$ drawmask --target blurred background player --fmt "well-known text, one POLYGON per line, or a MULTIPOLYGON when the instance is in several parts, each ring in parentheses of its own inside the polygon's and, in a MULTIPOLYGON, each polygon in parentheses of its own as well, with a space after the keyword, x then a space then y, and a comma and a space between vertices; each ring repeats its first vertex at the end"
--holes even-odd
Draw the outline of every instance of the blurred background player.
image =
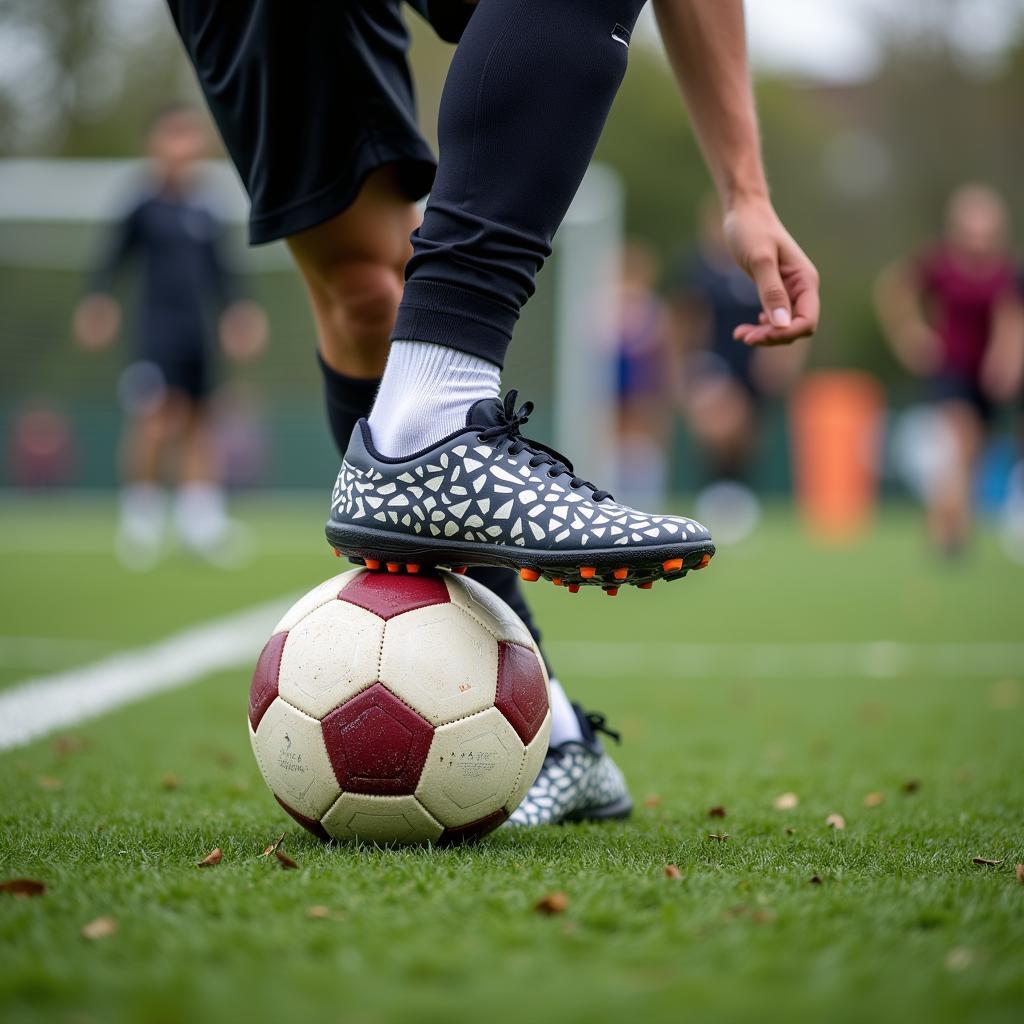
POLYGON ((620 256, 619 313, 616 354, 618 487, 627 499, 640 503, 656 505, 665 501, 667 478, 667 454, 671 421, 671 389, 673 358, 668 307, 656 290, 660 269, 659 262, 651 247, 634 239, 624 245, 620 256))
POLYGON ((716 539, 724 543, 737 542, 754 530, 760 518, 760 505, 749 480, 756 455, 766 397, 778 395, 797 373, 804 353, 798 347, 771 350, 744 344, 734 336, 738 325, 758 321, 762 306, 755 283, 737 265, 727 246, 720 207, 715 196, 708 196, 700 209, 699 240, 693 252, 684 257, 671 294, 675 337, 682 360, 676 378, 676 396, 692 436, 703 455, 703 486, 696 503, 697 518, 714 525, 716 539))
POLYGON ((954 192, 948 202, 944 237, 920 254, 884 270, 874 292, 879 318, 890 346, 905 369, 927 383, 930 399, 936 403, 942 433, 932 440, 940 455, 925 494, 930 538, 939 551, 952 555, 962 550, 972 529, 974 478, 986 437, 999 407, 1019 395, 1024 359, 1024 309, 1009 245, 1009 214, 1002 196, 983 184, 966 184, 954 192))
POLYGON ((256 356, 266 344, 267 324, 261 308, 241 297, 237 281, 223 256, 223 225, 202 195, 198 165, 209 149, 206 122, 198 110, 183 104, 161 110, 151 123, 147 139, 149 166, 141 193, 113 226, 89 285, 89 292, 74 311, 73 332, 81 347, 95 351, 113 342, 122 324, 121 306, 113 293, 117 273, 129 263, 137 264, 141 277, 135 313, 133 361, 122 374, 119 391, 126 417, 121 456, 123 481, 117 551, 127 566, 146 569, 159 558, 165 525, 164 473, 177 485, 173 523, 186 549, 215 561, 237 558, 239 536, 228 519, 211 427, 210 400, 217 374, 213 321, 220 312, 216 333, 227 356, 238 361, 256 356))

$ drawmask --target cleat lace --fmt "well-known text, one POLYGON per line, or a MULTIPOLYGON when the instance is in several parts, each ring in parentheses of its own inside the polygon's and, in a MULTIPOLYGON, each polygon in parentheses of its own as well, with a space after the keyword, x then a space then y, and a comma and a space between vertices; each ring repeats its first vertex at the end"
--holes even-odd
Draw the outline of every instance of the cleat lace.
POLYGON ((595 712, 586 712, 585 716, 592 731, 596 733, 600 732, 612 739, 618 744, 621 744, 621 734, 607 726, 605 715, 595 712))
POLYGON ((500 422, 481 431, 479 436, 482 441, 491 442, 502 440, 509 441, 508 453, 514 456, 528 450, 532 456, 528 464, 533 469, 547 464, 549 477, 554 478, 564 474, 570 477, 570 485, 573 489, 588 488, 592 493, 593 501, 598 502, 613 498, 610 492, 599 489, 592 483, 576 475, 568 459, 553 449, 535 440, 524 437, 519 430, 527 421, 535 406, 529 400, 516 409, 517 389, 509 389, 504 398, 500 422))

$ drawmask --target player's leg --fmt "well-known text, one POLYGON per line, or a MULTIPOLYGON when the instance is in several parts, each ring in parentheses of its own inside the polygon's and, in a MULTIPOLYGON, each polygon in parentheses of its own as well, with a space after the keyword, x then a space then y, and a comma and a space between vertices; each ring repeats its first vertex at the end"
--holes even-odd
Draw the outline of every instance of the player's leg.
POLYGON ((948 400, 940 404, 940 412, 952 442, 947 463, 936 482, 928 508, 929 533, 934 544, 941 552, 951 555, 958 554, 969 541, 972 526, 974 474, 984 438, 984 421, 978 410, 970 402, 963 400, 948 400))
POLYGON ((159 558, 164 534, 166 511, 166 500, 161 478, 162 463, 170 434, 172 416, 165 397, 157 397, 128 411, 124 421, 120 453, 122 483, 119 499, 118 525, 115 540, 116 553, 124 566, 136 570, 143 570, 153 567, 159 558))
POLYGON ((367 427, 355 431, 336 488, 328 536, 337 549, 372 563, 493 564, 519 569, 527 580, 543 576, 574 589, 596 583, 614 595, 621 581, 646 586, 706 565, 714 550, 706 529, 690 519, 640 514, 574 474, 567 460, 519 434, 529 410, 498 401, 499 371, 520 308, 533 291, 535 275, 549 253, 552 238, 581 181, 626 66, 628 40, 643 0, 481 0, 459 45, 446 82, 439 126, 441 161, 422 225, 416 232, 386 371, 367 427))

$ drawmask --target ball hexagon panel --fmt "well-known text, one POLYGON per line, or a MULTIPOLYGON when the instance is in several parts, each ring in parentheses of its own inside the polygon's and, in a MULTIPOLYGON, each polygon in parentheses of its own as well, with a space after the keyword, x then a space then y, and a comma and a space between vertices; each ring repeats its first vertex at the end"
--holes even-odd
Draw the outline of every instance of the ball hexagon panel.
POLYGON ((548 750, 552 723, 552 713, 548 712, 536 734, 526 748, 526 753, 521 773, 509 798, 503 808, 510 815, 522 802, 539 774, 548 750))
POLYGON ((340 840, 360 840, 382 844, 395 843, 419 843, 436 841, 442 834, 443 828, 413 796, 378 796, 349 793, 344 793, 322 818, 322 825, 329 835, 340 840))
POLYGON ((440 725, 479 712, 493 705, 496 692, 498 645, 491 633, 456 605, 448 603, 424 608, 395 617, 387 622, 379 678, 387 687, 434 725, 440 725))
POLYGON ((541 660, 532 646, 528 648, 515 644, 503 642, 499 644, 499 655, 495 705, 506 717, 525 744, 530 742, 536 735, 549 709, 549 696, 547 679, 541 660))
POLYGON ((361 794, 390 795, 412 794, 417 786, 434 731, 432 726, 382 685, 378 683, 329 714, 322 721, 322 731, 327 751, 342 790, 361 794))
POLYGON ((315 609, 336 599, 339 592, 347 583, 363 571, 359 569, 353 569, 335 576, 318 585, 303 596, 286 612, 275 628, 274 633, 292 629, 299 621, 315 609))
POLYGON ((375 615, 351 604, 333 600, 310 612, 291 629, 282 654, 278 682, 280 695, 310 716, 321 718, 349 698, 370 686, 378 677, 378 665, 385 623, 375 615))
POLYGON ((510 798, 524 762, 525 748, 512 727, 500 712, 493 707, 471 717, 436 728, 416 793, 417 797, 430 813, 448 828, 457 828, 477 821, 503 808, 510 798))
POLYGON ((249 697, 248 715, 251 728, 256 729, 265 713, 279 693, 279 669, 284 646, 288 635, 285 631, 272 635, 262 650, 253 674, 249 697))
POLYGON ((452 602, 463 608, 472 616, 483 622, 497 639, 515 643, 531 648, 535 642, 521 620, 508 605, 482 584, 467 576, 462 577, 445 574, 444 579, 452 602))
POLYGON ((430 573, 421 576, 387 575, 361 570, 349 581, 339 593, 339 599, 361 607, 386 620, 420 608, 449 602, 449 594, 440 576, 430 573))
POLYGON ((303 713, 278 697, 266 711, 256 732, 250 731, 253 748, 262 773, 272 792, 290 807, 307 818, 318 819, 341 793, 327 751, 319 721, 303 713))

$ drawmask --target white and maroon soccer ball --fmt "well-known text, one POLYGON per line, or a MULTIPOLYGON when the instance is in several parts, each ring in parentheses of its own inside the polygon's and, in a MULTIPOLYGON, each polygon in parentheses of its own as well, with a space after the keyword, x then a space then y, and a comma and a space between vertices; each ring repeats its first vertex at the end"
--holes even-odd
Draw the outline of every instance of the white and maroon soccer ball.
POLYGON ((538 774, 547 749, 551 721, 547 674, 535 643, 519 617, 493 593, 471 579, 444 572, 421 575, 387 575, 356 569, 328 580, 301 598, 278 623, 255 668, 249 699, 250 737, 262 774, 278 802, 297 821, 322 839, 365 840, 379 843, 452 842, 480 837, 498 826, 518 806, 538 774))

